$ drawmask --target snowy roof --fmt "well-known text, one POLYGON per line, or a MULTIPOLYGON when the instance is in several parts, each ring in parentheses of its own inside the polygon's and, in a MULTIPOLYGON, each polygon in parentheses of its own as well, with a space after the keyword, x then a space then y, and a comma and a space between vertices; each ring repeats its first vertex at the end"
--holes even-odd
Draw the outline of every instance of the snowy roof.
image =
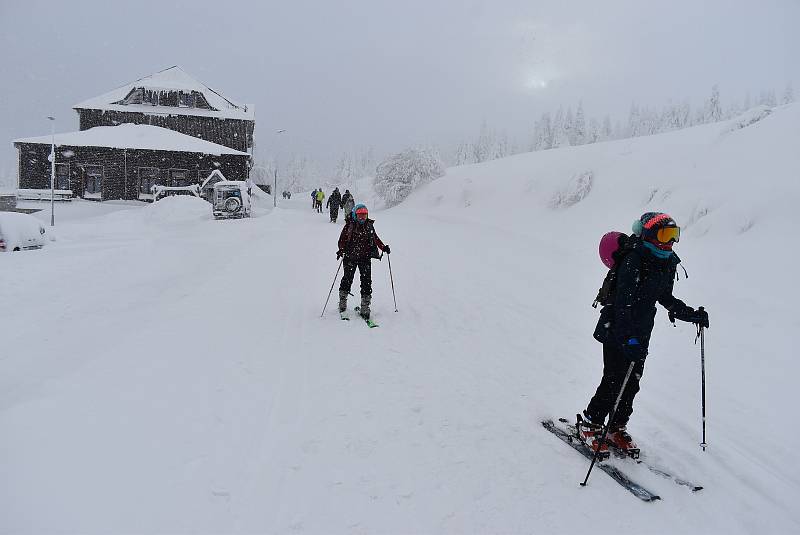
POLYGON ((252 105, 239 104, 234 102, 195 79, 178 66, 174 66, 139 79, 111 91, 76 104, 72 109, 94 109, 112 111, 140 112, 150 114, 161 114, 203 116, 249 120, 254 120, 254 110, 252 105), (179 91, 188 92, 196 91, 202 94, 213 110, 194 107, 156 106, 148 104, 116 104, 127 96, 135 88, 143 88, 147 90, 161 92, 179 91))
MULTIPOLYGON (((228 154, 233 155, 249 156, 248 153, 240 151, 164 128, 150 125, 139 125, 126 123, 116 126, 101 126, 82 131, 55 134, 55 141, 56 145, 77 146, 86 146, 188 152, 216 155, 228 154)), ((13 143, 51 144, 51 135, 16 139, 13 143)))
POLYGON ((200 189, 205 189, 209 183, 211 181, 215 179, 219 182, 223 181, 227 181, 226 177, 224 176, 222 172, 215 168, 203 182, 200 189))

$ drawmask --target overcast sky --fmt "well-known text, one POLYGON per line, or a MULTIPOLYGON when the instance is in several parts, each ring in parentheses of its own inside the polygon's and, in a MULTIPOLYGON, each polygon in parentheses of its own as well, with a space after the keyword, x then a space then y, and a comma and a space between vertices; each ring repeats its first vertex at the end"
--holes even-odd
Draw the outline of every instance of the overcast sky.
POLYGON ((11 139, 49 133, 48 114, 57 116, 57 131, 78 130, 77 116, 71 105, 175 64, 233 100, 255 104, 257 144, 262 151, 273 142, 275 129, 287 129, 279 148, 328 155, 347 149, 373 145, 379 153, 418 143, 452 144, 475 137, 482 120, 523 140, 539 113, 582 100, 588 116, 610 113, 624 119, 632 100, 661 107, 668 99, 702 101, 714 83, 720 83, 723 104, 769 87, 781 94, 789 81, 800 91, 800 0, 673 0, 661 2, 623 1, 344 0, 236 2, 232 1, 109 1, 51 2, 0 0, 0 71, 3 81, 0 102, 0 173, 16 175, 16 155, 11 139))

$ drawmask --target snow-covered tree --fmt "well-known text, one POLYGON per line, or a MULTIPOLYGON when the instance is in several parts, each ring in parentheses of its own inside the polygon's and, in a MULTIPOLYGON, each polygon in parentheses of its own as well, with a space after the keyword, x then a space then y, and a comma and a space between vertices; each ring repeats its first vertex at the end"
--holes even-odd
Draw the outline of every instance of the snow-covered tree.
POLYGON ((614 133, 610 116, 606 115, 604 118, 601 133, 600 139, 604 141, 610 140, 614 138, 614 133))
POLYGON ((588 141, 587 127, 586 120, 582 104, 582 102, 579 102, 575 117, 573 130, 574 134, 574 138, 573 145, 581 145, 587 143, 593 143, 595 140, 588 141))
POLYGON ((557 148, 571 146, 565 130, 565 114, 562 106, 560 107, 555 116, 552 123, 550 146, 552 148, 557 148))
POLYGON ((444 166, 437 151, 417 148, 410 148, 388 158, 377 166, 374 182, 375 189, 388 206, 392 206, 402 202, 417 186, 441 177, 444 173, 444 166))
POLYGON ((715 83, 712 87, 711 95, 706 103, 705 108, 704 122, 708 123, 721 121, 723 117, 722 107, 720 101, 720 95, 718 85, 715 83))
POLYGON ((628 119, 627 137, 636 137, 641 135, 641 117, 639 108, 634 101, 631 106, 628 119))
POLYGON ((792 84, 793 83, 789 82, 786 87, 782 99, 782 104, 788 104, 794 102, 795 99, 792 84))

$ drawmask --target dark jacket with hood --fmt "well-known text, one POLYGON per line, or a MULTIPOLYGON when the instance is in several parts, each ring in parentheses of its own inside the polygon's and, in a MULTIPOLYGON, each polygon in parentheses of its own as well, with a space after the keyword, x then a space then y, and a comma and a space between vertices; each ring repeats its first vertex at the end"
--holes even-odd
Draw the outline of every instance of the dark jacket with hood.
POLYGON ((616 272, 616 285, 613 296, 613 304, 603 307, 595 332, 595 338, 604 343, 613 343, 623 345, 631 338, 637 338, 645 350, 648 346, 655 319, 657 301, 678 319, 683 319, 695 311, 672 294, 679 258, 674 252, 668 258, 660 258, 650 251, 642 240, 637 238, 630 250, 623 259, 616 272))
POLYGON ((362 260, 377 256, 376 254, 377 249, 384 250, 385 245, 376 234, 373 220, 368 219, 363 223, 356 222, 351 216, 347 221, 340 235, 338 243, 339 250, 343 251, 346 258, 353 260, 362 260))
POLYGON ((335 189, 333 193, 329 197, 327 202, 327 206, 329 206, 332 211, 338 211, 340 207, 341 201, 341 197, 338 189, 335 189))

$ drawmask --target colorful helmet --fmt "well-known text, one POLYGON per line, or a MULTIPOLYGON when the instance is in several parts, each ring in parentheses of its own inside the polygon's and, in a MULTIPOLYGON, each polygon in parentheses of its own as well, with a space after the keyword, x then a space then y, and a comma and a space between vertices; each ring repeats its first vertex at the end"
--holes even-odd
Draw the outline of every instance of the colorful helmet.
POLYGON ((664 213, 654 212, 649 212, 642 215, 640 219, 634 222, 633 227, 633 232, 644 240, 658 246, 663 249, 667 249, 671 248, 673 242, 678 242, 680 238, 680 228, 670 215, 664 213))
POLYGON ((367 207, 363 204, 358 204, 352 209, 353 219, 358 222, 363 223, 367 221, 368 215, 368 211, 367 207))

